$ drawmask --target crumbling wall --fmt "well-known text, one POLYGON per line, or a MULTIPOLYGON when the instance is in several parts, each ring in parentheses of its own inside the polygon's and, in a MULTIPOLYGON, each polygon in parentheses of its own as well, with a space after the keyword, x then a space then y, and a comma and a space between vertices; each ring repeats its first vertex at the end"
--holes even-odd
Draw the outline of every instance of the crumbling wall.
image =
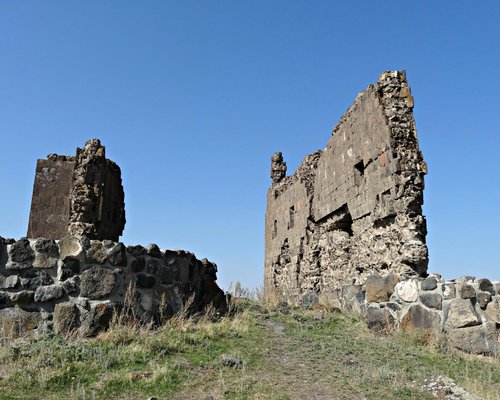
POLYGON ((69 233, 75 235, 86 236, 92 239, 117 241, 122 233, 125 225, 124 193, 121 178, 121 172, 118 165, 105 157, 105 148, 98 139, 92 139, 86 143, 82 149, 78 148, 75 157, 64 156, 53 154, 49 155, 47 160, 38 160, 37 164, 30 217, 28 232, 28 237, 43 237, 53 239, 60 239, 69 233))
POLYGON ((67 236, 60 240, 24 238, 17 241, 0 239, 0 338, 36 335, 51 330, 64 335, 93 336, 107 328, 115 312, 121 311, 146 323, 158 324, 178 311, 191 299, 190 312, 200 310, 211 304, 223 312, 226 305, 224 293, 216 284, 217 266, 205 259, 199 260, 191 253, 180 250, 160 250, 157 245, 141 246, 128 246, 108 240, 100 241, 67 236))
POLYGON ((390 71, 382 74, 376 84, 370 86, 360 94, 335 128, 326 148, 308 156, 292 176, 285 176, 286 166, 280 152, 273 156, 271 170, 273 182, 267 196, 265 265, 265 293, 279 292, 285 301, 295 304, 327 302, 333 290, 347 284, 362 284, 373 271, 385 274, 392 272, 399 277, 424 276, 427 270, 428 256, 425 242, 426 226, 422 212, 425 164, 419 149, 413 113, 413 99, 404 72, 390 71))

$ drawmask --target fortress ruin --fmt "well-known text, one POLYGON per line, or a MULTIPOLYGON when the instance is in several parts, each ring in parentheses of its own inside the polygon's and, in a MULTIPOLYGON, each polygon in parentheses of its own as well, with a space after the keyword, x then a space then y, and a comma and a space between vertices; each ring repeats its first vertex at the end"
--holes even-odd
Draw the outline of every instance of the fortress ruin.
POLYGON ((89 141, 73 156, 49 155, 46 160, 38 160, 37 164, 28 232, 28 237, 17 240, 0 238, 0 338, 42 334, 50 330, 63 335, 87 337, 95 335, 107 328, 115 312, 120 311, 135 318, 145 324, 159 324, 189 304, 189 312, 196 312, 211 304, 222 312, 226 306, 225 295, 216 283, 217 265, 205 259, 199 260, 192 253, 182 250, 163 250, 153 243, 146 247, 138 245, 126 246, 118 241, 125 224, 124 194, 119 166, 105 157, 105 149, 97 138, 89 141))
POLYGON ((362 284, 372 272, 386 273, 393 272, 400 277, 425 276, 427 271, 428 255, 426 244, 426 221, 422 213, 424 178, 427 168, 419 149, 413 111, 413 98, 404 72, 384 72, 377 82, 358 95, 355 101, 334 129, 325 149, 308 155, 292 176, 286 176, 286 165, 280 152, 273 155, 271 169, 272 185, 267 194, 265 257, 265 291, 278 290, 287 301, 296 305, 327 300, 332 290, 347 284, 362 284))

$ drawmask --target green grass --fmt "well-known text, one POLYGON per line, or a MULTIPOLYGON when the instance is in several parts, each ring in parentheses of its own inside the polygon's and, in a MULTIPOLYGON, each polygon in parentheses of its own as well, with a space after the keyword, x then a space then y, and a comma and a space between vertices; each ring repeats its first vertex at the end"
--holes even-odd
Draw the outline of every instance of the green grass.
POLYGON ((9 342, 0 347, 0 399, 145 399, 150 396, 166 399, 202 399, 211 394, 216 399, 424 399, 429 398, 412 384, 435 375, 447 375, 470 392, 486 399, 500 399, 500 361, 443 350, 439 342, 419 335, 396 335, 389 338, 376 336, 369 332, 360 316, 324 312, 322 319, 318 319, 318 311, 294 310, 270 311, 256 303, 246 302, 235 315, 213 322, 207 317, 197 321, 175 318, 160 329, 154 330, 117 323, 107 332, 92 340, 66 340, 53 334, 36 340, 9 342), (235 355, 243 361, 243 368, 228 368, 219 363, 223 353, 235 355))

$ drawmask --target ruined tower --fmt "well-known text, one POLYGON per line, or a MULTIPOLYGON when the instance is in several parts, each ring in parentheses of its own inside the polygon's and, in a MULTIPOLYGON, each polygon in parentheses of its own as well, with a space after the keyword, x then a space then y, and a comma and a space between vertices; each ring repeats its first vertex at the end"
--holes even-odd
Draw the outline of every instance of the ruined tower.
POLYGON ((125 224, 124 191, 122 185, 120 169, 116 163, 105 158, 105 148, 98 139, 92 139, 86 143, 82 149, 78 148, 75 156, 63 156, 51 153, 46 160, 38 160, 36 170, 28 231, 28 237, 32 238, 43 237, 57 240, 69 234, 81 236, 86 236, 91 239, 103 240, 107 239, 117 241, 123 231, 125 224))
POLYGON ((325 150, 308 155, 292 176, 286 176, 286 165, 280 152, 273 155, 271 168, 272 186, 268 189, 265 231, 265 290, 267 294, 275 290, 287 301, 293 304, 325 302, 344 286, 364 283, 367 276, 376 271, 382 275, 392 272, 400 277, 425 276, 427 269, 426 222, 422 213, 424 178, 427 168, 419 149, 413 111, 413 99, 404 71, 387 71, 380 76, 377 82, 359 95, 334 129, 325 150))

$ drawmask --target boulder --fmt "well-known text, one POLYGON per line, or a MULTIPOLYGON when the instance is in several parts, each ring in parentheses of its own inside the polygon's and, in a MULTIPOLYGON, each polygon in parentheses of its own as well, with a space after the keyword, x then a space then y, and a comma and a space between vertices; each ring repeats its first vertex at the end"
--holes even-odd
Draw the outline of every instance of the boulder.
POLYGON ((10 298, 13 303, 22 304, 28 304, 34 302, 34 293, 36 292, 29 290, 24 290, 11 294, 10 298))
POLYGON ((160 249, 156 244, 149 244, 146 249, 146 253, 151 257, 158 258, 162 258, 163 256, 163 254, 160 249))
POLYGON ((49 239, 41 238, 36 240, 35 244, 35 248, 36 252, 43 254, 46 254, 52 257, 57 258, 59 257, 59 249, 57 244, 55 240, 49 239))
POLYGON ((0 289, 15 289, 19 283, 19 279, 17 275, 12 275, 5 277, 4 276, 0 274, 0 289))
POLYGON ((453 283, 445 283, 442 285, 442 289, 444 300, 448 300, 453 299, 456 297, 456 291, 455 284, 453 283))
POLYGON ((476 299, 481 309, 485 309, 488 304, 489 303, 490 303, 492 299, 492 295, 488 292, 479 292, 476 297, 476 299))
POLYGON ((384 302, 389 301, 390 297, 394 292, 394 289, 399 279, 392 273, 383 277, 376 273, 369 276, 368 277, 365 283, 366 297, 366 302, 384 302))
POLYGON ((496 356, 500 355, 500 343, 497 336, 494 331, 489 330, 484 326, 480 325, 480 326, 467 327, 458 329, 452 329, 447 332, 447 339, 448 345, 466 352, 474 354, 480 354, 496 356))
POLYGON ((127 247, 127 251, 130 252, 128 253, 134 257, 137 257, 142 256, 146 254, 146 250, 143 246, 139 245, 131 245, 127 247))
POLYGON ((118 266, 123 267, 127 265, 126 247, 122 244, 124 243, 117 243, 111 248, 110 249, 107 256, 110 264, 114 266, 118 266))
POLYGON ((98 266, 94 266, 82 273, 81 278, 81 288, 80 295, 88 298, 94 300, 102 299, 110 295, 115 287, 117 279, 115 274, 112 270, 98 266))
POLYGON ((481 322, 470 300, 466 299, 461 299, 457 298, 451 302, 447 310, 447 316, 446 321, 444 326, 446 330, 476 325, 480 324, 481 322))
POLYGON ((420 294, 420 300, 422 304, 430 308, 441 310, 442 308, 442 304, 443 298, 440 293, 430 292, 424 292, 420 294))
POLYGON ((42 325, 42 319, 40 313, 36 311, 29 312, 24 310, 17 306, 0 310, 0 337, 11 338, 18 338, 27 336, 42 325))
POLYGON ((85 252, 82 245, 80 241, 77 237, 71 236, 66 236, 59 241, 60 258, 64 263, 68 258, 84 262, 85 260, 85 252))
POLYGON ((485 313, 491 320, 498 324, 500 324, 500 296, 495 296, 489 304, 487 305, 485 313))
POLYGON ((432 332, 436 334, 440 332, 441 328, 441 314, 438 312, 432 311, 425 308, 418 304, 410 306, 408 310, 401 320, 400 326, 403 331, 419 330, 423 330, 432 332))
POLYGON ((65 336, 72 334, 78 327, 79 323, 79 309, 75 304, 68 302, 64 303, 59 303, 55 305, 53 319, 54 322, 53 327, 55 333, 64 335, 65 336))
POLYGON ((378 333, 391 334, 394 330, 395 320, 391 313, 389 309, 385 307, 382 308, 378 305, 374 304, 369 306, 368 306, 366 315, 368 328, 378 333))
POLYGON ((433 290, 437 288, 437 279, 435 278, 425 278, 421 283, 421 289, 425 291, 429 291, 433 290))
POLYGON ((51 285, 49 286, 41 286, 36 289, 34 295, 34 302, 46 302, 56 300, 61 298, 65 295, 62 287, 57 285, 51 285))
POLYGON ((108 252, 101 241, 95 240, 91 240, 90 245, 87 251, 86 256, 86 263, 103 264, 106 262, 108 252))
POLYGON ((35 258, 35 254, 31 247, 28 238, 22 238, 14 243, 11 247, 9 251, 9 261, 6 266, 6 270, 25 270, 31 268, 33 264, 35 258))
POLYGON ((83 318, 81 325, 79 329, 79 337, 92 337, 105 330, 108 328, 113 316, 114 306, 112 303, 106 302, 94 304, 91 308, 86 314, 83 318))
POLYGON ((405 281, 399 282, 396 286, 396 293, 400 299, 406 302, 415 302, 418 298, 419 295, 418 284, 416 280, 411 279, 405 281))
POLYGON ((495 289, 493 283, 488 279, 484 279, 484 278, 478 280, 479 290, 481 291, 488 292, 492 295, 495 295, 495 289))
POLYGON ((471 299, 476 297, 476 292, 473 286, 469 284, 465 283, 461 284, 459 284, 458 289, 459 296, 463 299, 471 299))

